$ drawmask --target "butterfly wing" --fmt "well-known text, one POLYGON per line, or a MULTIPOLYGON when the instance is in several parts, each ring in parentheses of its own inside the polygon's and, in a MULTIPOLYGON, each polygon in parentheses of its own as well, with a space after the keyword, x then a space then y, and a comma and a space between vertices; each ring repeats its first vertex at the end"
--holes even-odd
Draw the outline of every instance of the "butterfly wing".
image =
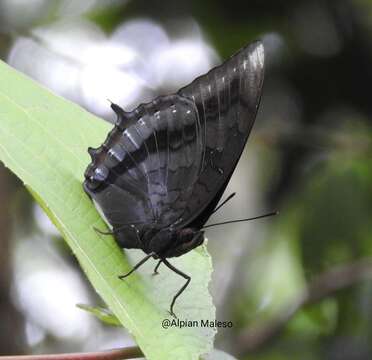
MULTIPOLYGON (((123 113, 125 115, 109 134, 102 146, 97 149, 90 149, 92 160, 85 173, 84 189, 93 200, 107 222, 115 229, 123 229, 128 224, 135 224, 139 232, 150 226, 155 227, 165 227, 175 222, 184 211, 188 200, 191 195, 200 170, 203 145, 201 134, 201 129, 198 112, 193 102, 178 95, 172 95, 159 98, 150 103, 141 105, 131 113, 123 113)), ((134 246, 137 240, 133 236, 133 229, 128 227, 128 242, 132 241, 134 246)))
MULTIPOLYGON (((92 162, 86 170, 84 186, 85 190, 94 201, 108 223, 115 229, 134 223, 140 232, 149 227, 163 228, 172 224, 180 227, 189 226, 199 228, 205 223, 222 195, 242 152, 254 122, 261 93, 263 78, 263 47, 261 43, 254 43, 241 50, 223 64, 197 79, 174 95, 161 97, 150 103, 141 105, 129 114, 122 111, 123 117, 110 133, 102 146, 97 149, 91 149, 92 162)), ((127 237, 131 247, 140 247, 130 228, 127 237)))
POLYGON ((201 172, 196 182, 191 196, 184 213, 180 226, 202 227, 219 201, 245 146, 257 113, 262 88, 264 73, 264 52, 263 45, 258 41, 242 49, 221 65, 213 69, 206 74, 196 79, 190 84, 179 90, 178 94, 190 99, 194 102, 197 108, 201 126, 201 132, 203 147, 201 172))

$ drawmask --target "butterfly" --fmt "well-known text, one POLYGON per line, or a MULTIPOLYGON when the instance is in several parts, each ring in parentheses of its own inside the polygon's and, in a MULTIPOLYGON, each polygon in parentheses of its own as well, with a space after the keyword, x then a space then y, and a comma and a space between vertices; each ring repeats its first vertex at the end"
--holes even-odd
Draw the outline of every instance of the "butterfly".
POLYGON ((96 149, 88 148, 92 160, 85 172, 84 190, 90 197, 110 228, 119 246, 126 249, 139 248, 147 254, 130 272, 118 278, 124 279, 150 258, 158 259, 154 274, 162 263, 185 279, 185 283, 173 298, 169 312, 174 315, 174 306, 177 298, 186 289, 192 278, 172 265, 167 259, 183 255, 204 242, 203 226, 215 210, 238 162, 255 120, 261 96, 264 74, 264 48, 259 40, 243 48, 221 65, 214 68, 174 94, 159 97, 148 103, 139 105, 134 111, 127 112, 112 102, 111 107, 117 117, 115 125, 102 145, 96 149))

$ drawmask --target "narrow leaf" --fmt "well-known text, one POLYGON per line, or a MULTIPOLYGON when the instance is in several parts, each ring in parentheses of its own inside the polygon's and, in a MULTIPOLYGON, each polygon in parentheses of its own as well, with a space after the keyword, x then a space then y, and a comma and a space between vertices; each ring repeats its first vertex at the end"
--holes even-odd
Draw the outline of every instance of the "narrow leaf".
POLYGON ((121 326, 120 322, 114 314, 107 308, 100 306, 92 306, 84 304, 77 304, 76 306, 81 309, 90 313, 104 323, 108 325, 115 326, 121 326))
MULTIPOLYGON (((34 82, 0 61, 0 160, 24 182, 61 232, 94 287, 115 315, 134 337, 148 359, 197 359, 200 355, 211 350, 215 329, 192 327, 162 329, 162 320, 169 317, 167 312, 172 297, 183 284, 183 279, 164 268, 160 269, 161 274, 155 277, 150 276, 155 263, 148 262, 142 271, 129 277, 126 281, 119 281, 118 275, 128 272, 136 259, 143 255, 138 251, 128 251, 122 252, 111 237, 97 235, 92 226, 105 230, 105 226, 91 202, 82 189, 83 173, 90 160, 86 150, 88 146, 96 147, 102 142, 111 126, 83 110, 78 106, 52 94, 34 82), (127 254, 133 255, 135 259, 128 259, 127 254)), ((184 272, 191 275, 192 279, 190 286, 180 298, 176 305, 175 309, 180 319, 198 320, 203 319, 214 319, 215 310, 207 289, 212 270, 210 258, 203 246, 184 256, 171 261, 184 272)))

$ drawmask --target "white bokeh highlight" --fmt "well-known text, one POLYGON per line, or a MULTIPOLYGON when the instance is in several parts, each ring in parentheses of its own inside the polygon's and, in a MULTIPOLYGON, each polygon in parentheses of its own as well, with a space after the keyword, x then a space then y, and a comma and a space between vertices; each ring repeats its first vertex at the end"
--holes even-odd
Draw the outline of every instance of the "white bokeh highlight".
POLYGON ((77 303, 89 303, 90 295, 85 285, 84 280, 56 250, 50 238, 42 234, 24 238, 17 243, 13 261, 15 278, 13 291, 13 297, 16 304, 25 316, 29 323, 26 335, 30 345, 41 340, 44 333, 49 333, 56 337, 82 341, 91 333, 95 325, 92 316, 76 307, 77 303))
POLYGON ((17 38, 8 56, 9 64, 37 80, 56 93, 80 104, 92 112, 108 120, 114 119, 108 100, 116 102, 126 110, 131 110, 140 103, 149 101, 158 95, 173 92, 207 71, 217 63, 218 58, 214 50, 207 42, 194 22, 182 22, 187 30, 183 36, 173 40, 161 25, 146 19, 133 20, 122 24, 109 36, 94 24, 86 20, 69 19, 46 26, 33 29, 30 36, 17 38))

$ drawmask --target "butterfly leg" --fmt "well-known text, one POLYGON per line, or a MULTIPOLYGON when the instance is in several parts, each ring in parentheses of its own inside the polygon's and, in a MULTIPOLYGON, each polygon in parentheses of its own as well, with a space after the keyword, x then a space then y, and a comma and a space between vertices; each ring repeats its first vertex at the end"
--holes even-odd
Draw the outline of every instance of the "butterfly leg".
POLYGON ((123 279, 127 277, 131 274, 147 261, 149 259, 154 256, 156 256, 155 252, 151 252, 151 253, 147 255, 132 268, 132 270, 127 273, 123 275, 119 275, 118 278, 122 280, 123 279))
POLYGON ((215 213, 221 208, 236 195, 235 191, 234 193, 230 194, 222 203, 215 208, 211 214, 214 214, 215 213))
POLYGON ((112 230, 107 231, 103 231, 93 226, 94 231, 98 234, 103 235, 115 235, 122 230, 129 227, 130 228, 134 231, 135 231, 137 238, 137 239, 141 244, 141 240, 139 236, 139 231, 137 227, 133 224, 124 224, 124 225, 117 227, 112 230))
POLYGON ((161 264, 163 261, 164 260, 160 259, 157 264, 154 270, 152 275, 154 276, 158 274, 159 274, 158 269, 161 264))
POLYGON ((162 259, 163 263, 170 269, 179 275, 186 279, 186 282, 182 287, 176 294, 173 298, 170 308, 169 314, 170 313, 173 317, 177 318, 173 310, 173 308, 177 298, 178 298, 187 287, 189 284, 191 280, 191 277, 183 272, 176 268, 170 263, 165 259, 162 259))
POLYGON ((93 227, 94 231, 98 234, 105 235, 112 235, 115 233, 112 231, 103 231, 95 227, 93 227))

